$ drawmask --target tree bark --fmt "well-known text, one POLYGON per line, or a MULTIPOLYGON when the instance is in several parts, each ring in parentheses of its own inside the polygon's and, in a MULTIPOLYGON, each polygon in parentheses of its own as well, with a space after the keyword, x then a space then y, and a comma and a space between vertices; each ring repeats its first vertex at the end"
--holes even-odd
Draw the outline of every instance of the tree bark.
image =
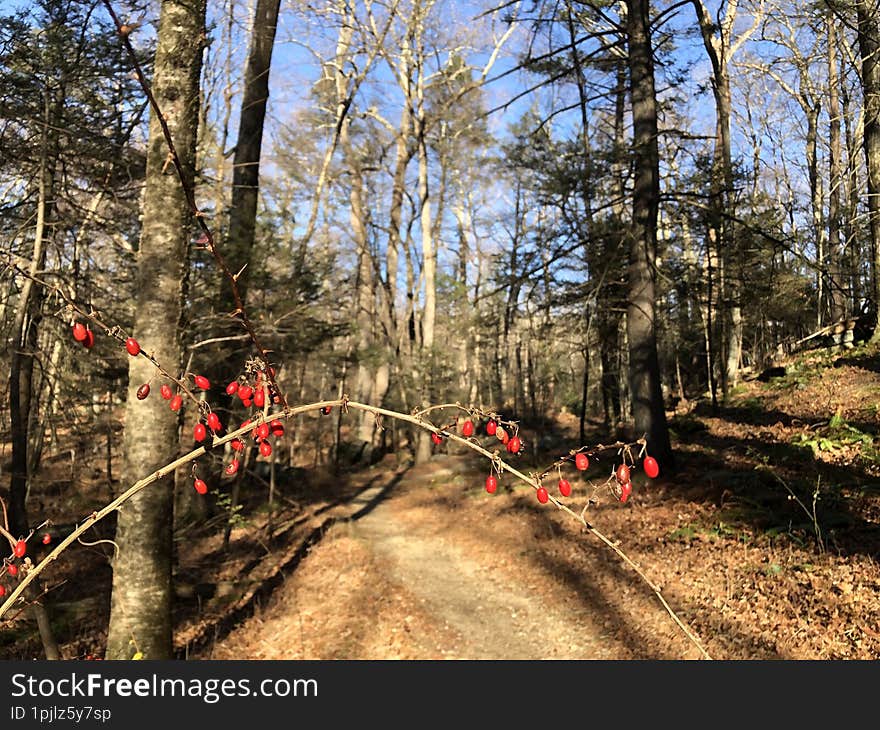
POLYGON ((656 254, 659 195, 659 160, 657 130, 657 110, 648 0, 626 0, 633 132, 634 185, 628 273, 629 301, 627 312, 627 337, 629 345, 632 410, 636 432, 647 436, 648 451, 658 459, 668 473, 674 469, 673 459, 662 395, 655 325, 655 291, 653 267, 656 254))
MULTIPOLYGON (((259 170, 264 124, 269 93, 269 75, 280 4, 280 0, 257 0, 245 71, 238 134, 233 161, 232 191, 228 238, 224 253, 234 271, 246 266, 236 281, 242 301, 246 301, 251 255, 254 244, 259 185, 259 170)), ((230 281, 224 276, 220 283, 221 300, 220 309, 221 315, 235 308, 230 281)))
MULTIPOLYGON (((119 551, 113 562, 112 596, 106 655, 109 659, 130 659, 137 650, 147 659, 169 659, 172 655, 171 597, 173 475, 167 475, 131 499, 119 515, 116 538, 119 551)), ((188 280, 191 215, 180 179, 166 164, 168 149, 154 110, 150 120, 142 228, 138 253, 137 298, 134 335, 146 350, 173 372, 180 368, 182 357, 180 337, 183 306, 188 280)), ((199 101, 199 85, 205 34, 205 0, 164 0, 161 9, 152 93, 167 122, 189 186, 193 182, 199 101)), ((126 404, 123 475, 129 484, 172 460, 178 451, 178 418, 161 398, 136 399, 129 396, 126 404)), ((156 374, 153 366, 144 356, 129 359, 129 395, 156 374)))
POLYGON ((847 315, 848 298, 841 264, 843 247, 841 243, 841 191, 843 180, 841 132, 841 114, 839 96, 840 77, 838 72, 836 26, 833 14, 829 11, 826 16, 827 36, 828 78, 829 148, 830 165, 829 174, 828 235, 827 251, 828 257, 828 294, 830 314, 832 323, 837 323, 843 320, 847 315))
POLYGON ((873 289, 872 294, 874 311, 877 315, 873 332, 870 340, 872 344, 880 342, 880 56, 880 24, 875 3, 868 0, 856 0, 858 31, 858 43, 861 60, 861 72, 860 77, 864 101, 864 119, 863 144, 867 169, 867 184, 873 289))

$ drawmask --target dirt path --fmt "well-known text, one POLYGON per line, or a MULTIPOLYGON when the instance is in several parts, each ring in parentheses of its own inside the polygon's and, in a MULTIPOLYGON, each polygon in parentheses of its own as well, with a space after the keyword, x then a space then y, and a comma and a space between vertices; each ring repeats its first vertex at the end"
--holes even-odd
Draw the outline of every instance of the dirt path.
MULTIPOLYGON (((441 506, 428 516, 418 490, 392 485, 387 481, 362 492, 347 508, 348 516, 333 526, 261 610, 217 643, 205 658, 316 659, 458 658, 463 659, 619 658, 626 651, 585 611, 573 611, 574 596, 569 588, 558 584, 549 592, 523 570, 521 579, 511 579, 510 570, 499 570, 494 555, 462 542, 448 529, 455 517, 441 506)), ((420 479, 447 480, 453 475, 448 468, 406 474, 408 484, 420 479)))

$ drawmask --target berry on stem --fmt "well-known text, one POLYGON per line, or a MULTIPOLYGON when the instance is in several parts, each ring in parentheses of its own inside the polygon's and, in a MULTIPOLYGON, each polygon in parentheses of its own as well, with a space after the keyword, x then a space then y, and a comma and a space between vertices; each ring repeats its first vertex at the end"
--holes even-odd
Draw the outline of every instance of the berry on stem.
POLYGON ((465 420, 462 425, 461 430, 462 435, 466 437, 472 436, 474 432, 474 426, 473 421, 469 420, 465 420))
POLYGON ((87 349, 92 348, 95 343, 95 336, 93 330, 87 329, 84 339, 82 341, 82 345, 87 349))
POLYGON ((521 447, 521 440, 516 436, 512 436, 509 440, 506 445, 507 451, 513 454, 519 454, 521 447))
POLYGON ((150 387, 149 383, 144 383, 138 388, 136 392, 136 396, 138 400, 144 400, 149 396, 150 392, 150 387))
POLYGON ((160 394, 163 399, 168 400, 172 399, 172 391, 169 385, 163 384, 160 388, 160 394))
POLYGON ((263 408, 265 401, 265 390, 261 387, 254 392, 253 399, 254 406, 258 408, 263 408))
POLYGON ((240 400, 245 401, 253 397, 254 392, 253 388, 248 385, 241 385, 237 391, 238 396, 240 400))
POLYGON ((236 381, 232 381, 227 385, 226 390, 226 394, 231 396, 236 393, 239 389, 239 383, 236 381))
POLYGON ((194 487, 198 494, 203 495, 207 493, 208 489, 206 482, 201 479, 197 478, 194 482, 194 487))
POLYGON ((203 441, 206 437, 207 433, 205 425, 201 422, 197 422, 194 427, 194 439, 198 442, 203 441))
POLYGON ((233 475, 238 471, 239 465, 239 461, 237 458, 233 458, 225 468, 225 474, 229 475, 233 475))
POLYGON ((630 469, 625 463, 621 463, 618 467, 615 474, 617 481, 621 484, 623 484, 630 481, 630 469))
POLYGON ((540 485, 536 491, 536 495, 539 502, 543 504, 547 503, 549 499, 549 495, 546 488, 540 485))
POLYGON ((85 340, 87 331, 85 325, 80 322, 76 322, 72 327, 72 331, 74 339, 78 342, 82 342, 85 340))
POLYGON ((575 457, 575 465, 577 469, 582 471, 587 469, 589 466, 589 460, 588 456, 584 453, 578 453, 575 457))
POLYGON ((562 496, 567 497, 571 496, 572 489, 571 485, 569 481, 563 478, 561 478, 558 483, 558 487, 560 492, 562 496))
POLYGON ((268 423, 262 422, 256 429, 256 434, 257 438, 263 440, 269 437, 270 432, 270 428, 268 423))
POLYGON ((432 431, 431 435, 431 439, 433 443, 437 445, 441 444, 442 441, 442 437, 438 434, 432 431))
POLYGON ((487 423, 485 428, 486 434, 490 436, 495 435, 497 428, 497 423, 491 418, 487 423))
POLYGON ((203 390, 210 390, 210 381, 206 377, 199 375, 194 375, 194 382, 197 387, 203 390))
POLYGON ((0 585, 0 598, 2 598, 6 593, 6 589, 1 583, 0 585))
POLYGON ((650 478, 656 478, 659 474, 659 466, 657 460, 650 456, 646 456, 643 462, 643 467, 646 475, 650 478))
POLYGON ((321 414, 324 415, 328 415, 332 412, 332 407, 330 406, 325 406, 321 408, 321 414))
POLYGON ((219 418, 215 412, 210 412, 207 417, 207 424, 210 429, 215 432, 218 432, 222 430, 222 426, 221 422, 219 418))
POLYGON ((236 451, 240 451, 244 450, 244 444, 241 440, 236 438, 231 440, 230 444, 231 448, 236 451))
POLYGON ((284 427, 282 422, 278 419, 274 419, 269 423, 271 435, 277 438, 283 436, 284 432, 284 427))
POLYGON ((24 557, 27 550, 27 546, 25 540, 18 540, 15 545, 13 550, 15 557, 20 558, 24 557))
POLYGON ((126 338, 125 345, 126 349, 131 356, 136 356, 140 353, 141 349, 139 343, 132 337, 126 338))
POLYGON ((621 484, 621 492, 619 500, 622 503, 626 502, 630 495, 632 491, 632 485, 630 481, 626 481, 621 484))
POLYGON ((18 573, 18 568, 16 564, 11 563, 6 566, 6 571, 10 576, 15 577, 18 573))
POLYGON ((42 539, 42 544, 45 545, 49 545, 51 542, 51 536, 49 532, 43 534, 42 539))
POLYGON ((272 452, 272 447, 268 440, 264 440, 260 442, 259 447, 260 454, 265 457, 269 457, 272 452))
POLYGON ((485 486, 486 491, 491 494, 495 493, 497 489, 497 478, 493 475, 490 474, 486 479, 485 486))
POLYGON ((182 405, 182 397, 178 394, 173 397, 170 402, 169 406, 172 411, 179 411, 182 405))

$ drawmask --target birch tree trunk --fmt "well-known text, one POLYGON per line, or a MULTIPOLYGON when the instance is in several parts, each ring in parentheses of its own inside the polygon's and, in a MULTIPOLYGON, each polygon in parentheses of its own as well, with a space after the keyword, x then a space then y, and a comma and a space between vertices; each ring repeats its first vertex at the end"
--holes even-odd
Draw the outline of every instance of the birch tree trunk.
MULTIPOLYGON (((171 600, 173 476, 169 474, 133 497, 120 512, 116 536, 119 551, 113 563, 112 596, 106 655, 109 659, 129 659, 139 650, 147 660, 172 658, 171 600)), ((150 120, 142 229, 138 254, 137 301, 133 336, 171 371, 180 367, 182 359, 180 329, 189 270, 189 234, 191 215, 184 192, 173 167, 166 165, 168 151, 155 111, 150 120)), ((163 0, 161 8, 152 92, 167 122, 188 182, 193 180, 199 104, 199 85, 205 34, 205 0, 163 0)), ((140 400, 129 397, 126 403, 123 472, 125 483, 133 482, 172 460, 178 451, 178 417, 168 409, 166 401, 159 398, 140 400)), ((129 395, 156 373, 144 356, 129 359, 129 395)))

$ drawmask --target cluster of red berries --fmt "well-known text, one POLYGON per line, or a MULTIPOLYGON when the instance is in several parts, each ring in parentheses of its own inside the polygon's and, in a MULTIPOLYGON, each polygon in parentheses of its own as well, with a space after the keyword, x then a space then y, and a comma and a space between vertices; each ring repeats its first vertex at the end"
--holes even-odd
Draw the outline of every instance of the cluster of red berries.
MULTIPOLYGON (((246 376, 241 376, 227 385, 225 393, 229 396, 236 395, 246 408, 262 409, 265 405, 267 398, 271 398, 272 402, 277 404, 281 401, 279 396, 261 370, 257 370, 254 381, 250 382, 246 376)), ((274 368, 268 367, 268 372, 274 379, 275 373, 274 368)))
POLYGON ((493 419, 489 419, 486 424, 485 429, 486 434, 490 436, 494 436, 504 445, 509 453, 517 455, 521 453, 524 449, 524 444, 517 434, 510 435, 507 430, 493 419))
POLYGON ((81 343, 86 349, 90 349, 95 343, 95 336, 93 331, 80 322, 75 322, 72 328, 73 336, 76 341, 81 343))
MULTIPOLYGON (((15 560, 20 560, 24 558, 27 552, 27 543, 25 539, 20 539, 14 544, 12 557, 8 559, 4 564, 6 574, 10 577, 14 578, 18 576, 19 572, 19 567, 15 560)), ((43 544, 48 545, 51 541, 51 537, 48 533, 44 533, 42 540, 43 544)), ((0 598, 6 595, 6 587, 0 583, 0 598)))
MULTIPOLYGON (((620 502, 626 502, 632 492, 631 469, 626 463, 621 463, 613 474, 619 490, 618 498, 620 502)), ((647 476, 653 479, 659 475, 659 464, 653 456, 646 456, 643 461, 643 468, 647 476)), ((560 473, 559 479, 557 484, 559 492, 563 497, 569 497, 572 493, 572 483, 560 473)), ((575 467, 580 471, 585 471, 590 467, 590 461, 588 455, 579 451, 574 458, 575 467)), ((490 474, 486 479, 485 488, 488 493, 493 494, 497 491, 498 481, 494 474, 490 474)), ((546 504, 550 498, 549 491, 540 483, 536 491, 536 497, 540 503, 546 504)), ((492 429, 496 433, 500 428, 491 420, 486 430, 492 429)))

